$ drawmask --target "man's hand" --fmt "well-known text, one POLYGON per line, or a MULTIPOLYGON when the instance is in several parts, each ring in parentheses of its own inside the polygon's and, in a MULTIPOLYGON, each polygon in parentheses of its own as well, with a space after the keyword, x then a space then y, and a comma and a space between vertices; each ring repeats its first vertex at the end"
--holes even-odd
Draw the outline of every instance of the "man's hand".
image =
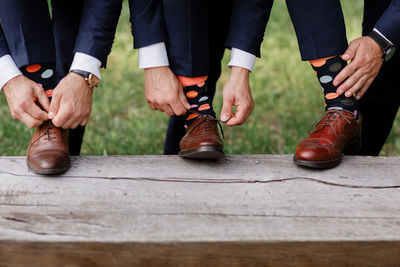
POLYGON ((83 126, 88 122, 90 116, 92 104, 92 97, 93 89, 89 87, 87 81, 80 75, 74 73, 70 73, 65 77, 63 78, 54 90, 53 93, 49 111, 49 117, 55 126, 65 129, 74 129, 80 125, 83 126))
POLYGON ((155 110, 159 110, 166 113, 169 117, 174 114, 179 115, 184 115, 191 108, 184 94, 183 89, 176 77, 167 65, 162 67, 148 68, 145 69, 145 91, 146 99, 151 109, 155 110))
POLYGON ((43 122, 48 120, 48 116, 47 112, 49 109, 49 101, 42 87, 38 84, 22 75, 19 75, 7 82, 3 89, 5 95, 7 99, 8 105, 13 119, 19 120, 29 127, 32 128, 36 127, 42 124, 43 122), (37 102, 47 111, 43 111, 41 107, 35 102, 37 102))
POLYGON ((254 108, 254 104, 249 83, 249 70, 242 68, 232 66, 230 77, 227 83, 224 87, 223 92, 223 106, 221 112, 220 119, 228 126, 242 125, 247 119, 254 108), (233 105, 237 107, 236 113, 233 113, 232 109, 233 105))
POLYGON ((349 46, 345 53, 342 55, 342 59, 347 61, 352 60, 336 77, 333 83, 334 86, 341 84, 337 92, 339 95, 345 93, 345 97, 350 97, 356 93, 357 93, 356 98, 357 100, 361 98, 367 90, 377 75, 382 65, 382 59, 383 51, 379 45, 369 37, 365 36, 356 39, 350 42, 349 46), (341 85, 344 80, 345 82, 341 85))

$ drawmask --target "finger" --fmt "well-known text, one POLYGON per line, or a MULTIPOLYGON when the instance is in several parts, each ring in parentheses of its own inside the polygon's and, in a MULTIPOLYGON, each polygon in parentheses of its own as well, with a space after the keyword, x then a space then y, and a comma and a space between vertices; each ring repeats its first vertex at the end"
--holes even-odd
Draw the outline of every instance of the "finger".
POLYGON ((44 90, 41 86, 37 85, 36 84, 35 89, 36 96, 40 105, 48 112, 50 107, 50 102, 44 90))
POLYGON ((175 114, 173 110, 170 106, 171 105, 165 104, 161 105, 160 104, 160 108, 159 110, 166 113, 169 116, 171 116, 175 114))
POLYGON ((349 45, 349 46, 345 52, 342 56, 341 58, 346 61, 353 59, 356 54, 356 52, 359 46, 359 43, 357 42, 351 42, 349 45))
POLYGON ((186 110, 190 110, 191 109, 191 105, 188 102, 186 97, 181 89, 182 92, 179 94, 179 98, 181 103, 186 110))
POLYGON ((87 118, 83 120, 82 121, 80 125, 81 126, 85 126, 88 122, 89 118, 87 118))
POLYGON ((363 73, 360 69, 358 69, 339 86, 337 90, 337 93, 340 95, 346 92, 355 85, 358 80, 362 77, 363 73))
POLYGON ((47 121, 49 119, 48 117, 48 113, 42 110, 39 106, 34 103, 31 104, 26 107, 26 112, 32 117, 37 120, 43 121, 47 121))
POLYGON ((27 113, 23 113, 19 115, 20 121, 24 123, 24 124, 30 128, 33 128, 38 126, 42 124, 42 121, 38 120, 35 119, 28 114, 27 113))
POLYGON ((68 107, 67 109, 65 106, 61 106, 59 110, 52 120, 53 124, 57 127, 63 127, 61 128, 66 129, 71 125, 66 125, 66 123, 70 118, 71 112, 68 107))
POLYGON ((78 127, 80 124, 81 126, 82 120, 78 120, 80 121, 75 121, 70 127, 70 129, 74 129, 78 127))
POLYGON ((148 103, 149 107, 153 110, 157 110, 157 106, 152 103, 148 101, 148 103))
POLYGON ((51 119, 55 118, 55 117, 59 112, 61 100, 62 97, 58 94, 53 94, 51 104, 50 102, 49 115, 48 114, 49 119, 51 119))
POLYGON ((346 97, 350 97, 354 95, 364 84, 368 77, 367 75, 363 75, 365 76, 361 76, 358 80, 357 78, 354 83, 349 90, 346 91, 345 95, 346 97))
MULTIPOLYGON (((353 61, 344 68, 341 71, 335 78, 333 82, 333 85, 336 86, 340 85, 342 83, 349 77, 360 67, 357 62, 353 61)), ((343 90, 342 94, 344 92, 343 90)))
POLYGON ((362 98, 365 93, 369 88, 374 79, 375 78, 371 78, 367 80, 362 88, 358 91, 356 95, 356 99, 359 100, 362 98))
POLYGON ((67 120, 61 127, 64 129, 73 129, 77 127, 80 123, 82 120, 81 118, 74 116, 69 116, 67 120))
POLYGON ((240 106, 237 107, 237 112, 234 114, 233 115, 226 123, 227 126, 234 126, 241 125, 246 121, 247 117, 248 108, 243 108, 240 106))
POLYGON ((179 116, 186 114, 187 110, 183 104, 179 101, 175 101, 172 103, 170 103, 170 105, 174 113, 175 114, 179 116))
POLYGON ((234 100, 233 96, 225 96, 224 94, 223 99, 223 104, 220 115, 220 120, 225 123, 226 122, 232 117, 232 108, 234 100))

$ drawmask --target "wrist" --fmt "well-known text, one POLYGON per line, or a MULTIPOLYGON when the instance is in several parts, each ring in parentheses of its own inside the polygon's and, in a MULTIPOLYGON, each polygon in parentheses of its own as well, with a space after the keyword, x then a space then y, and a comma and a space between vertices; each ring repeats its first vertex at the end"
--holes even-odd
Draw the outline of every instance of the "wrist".
POLYGON ((79 76, 83 79, 84 79, 90 89, 94 89, 93 88, 98 86, 99 80, 99 78, 93 74, 92 73, 76 69, 71 69, 69 73, 74 75, 72 76, 79 76))
POLYGON ((20 79, 24 77, 21 73, 20 75, 18 75, 12 78, 6 82, 2 88, 3 92, 5 92, 5 93, 10 89, 13 87, 14 83, 18 82, 20 79))
POLYGON ((236 66, 232 66, 231 69, 231 76, 234 77, 241 77, 247 79, 249 78, 250 72, 248 69, 236 66))
POLYGON ((390 59, 393 55, 396 49, 396 47, 388 40, 378 32, 374 30, 367 35, 374 45, 372 46, 378 51, 381 56, 383 61, 386 61, 390 59))

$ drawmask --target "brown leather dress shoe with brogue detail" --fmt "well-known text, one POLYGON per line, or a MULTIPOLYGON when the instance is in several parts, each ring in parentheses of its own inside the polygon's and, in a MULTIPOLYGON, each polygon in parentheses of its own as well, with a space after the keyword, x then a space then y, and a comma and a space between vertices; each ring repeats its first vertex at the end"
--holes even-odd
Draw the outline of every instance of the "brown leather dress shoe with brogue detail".
POLYGON ((200 115, 195 121, 191 123, 180 143, 180 150, 179 155, 185 158, 202 159, 215 159, 220 158, 224 156, 223 149, 223 141, 219 135, 217 126, 218 120, 208 115, 200 115))
POLYGON ((334 167, 341 163, 341 154, 356 154, 360 148, 361 128, 361 116, 359 119, 355 119, 352 113, 344 110, 329 110, 324 113, 321 119, 317 124, 314 130, 311 134, 297 145, 296 152, 293 159, 296 164, 304 167, 324 169, 334 167))
POLYGON ((37 174, 48 175, 60 174, 68 170, 70 163, 68 151, 68 135, 67 130, 55 127, 50 120, 37 127, 35 132, 30 142, 27 152, 27 162, 29 170, 37 174))

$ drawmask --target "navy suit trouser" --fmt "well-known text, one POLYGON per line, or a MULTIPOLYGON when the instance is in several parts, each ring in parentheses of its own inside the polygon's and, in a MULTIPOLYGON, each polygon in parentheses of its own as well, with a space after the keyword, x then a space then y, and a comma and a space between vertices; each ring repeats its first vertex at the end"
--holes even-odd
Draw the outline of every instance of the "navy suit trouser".
MULTIPOLYGON (((164 2, 175 2, 175 5, 163 5, 168 38, 167 46, 171 69, 175 74, 192 77, 208 75, 208 93, 210 97, 214 96, 217 81, 221 71, 221 61, 225 46, 239 48, 246 51, 258 51, 260 48, 254 48, 254 40, 261 39, 260 35, 264 36, 264 31, 251 33, 246 31, 255 31, 256 27, 248 27, 239 23, 242 18, 234 18, 235 14, 242 16, 254 16, 254 14, 245 14, 246 10, 251 10, 251 8, 239 8, 240 3, 247 5, 246 1, 231 3, 235 1, 178 1, 164 0, 164 2), (186 5, 177 4, 177 2, 185 2, 186 5), (237 8, 236 12, 232 12, 232 8, 237 8), (197 16, 191 16, 193 12, 197 16)), ((324 1, 316 0, 299 1, 295 0, 287 0, 288 9, 295 28, 301 54, 303 60, 308 60, 342 54, 347 48, 347 42, 343 14, 339 0, 328 0, 324 1)), ((177 154, 179 150, 179 143, 185 132, 183 125, 185 120, 181 117, 172 116, 169 122, 164 150, 164 154, 177 154)), ((270 10, 266 11, 260 10, 266 16, 258 24, 262 24, 268 20, 270 10)), ((272 0, 265 0, 262 6, 267 7, 272 7, 272 0)), ((257 6, 262 1, 256 0, 252 5, 257 6)))
MULTIPOLYGON (((77 35, 78 35, 84 0, 70 0, 66 1, 52 0, 51 7, 52 16, 46 0, 2 0, 0 3, 0 18, 6 42, 10 53, 19 68, 21 67, 37 63, 44 63, 56 65, 56 82, 62 79, 68 72, 73 59, 73 52, 77 35)), ((69 131, 69 149, 71 155, 79 155, 85 127, 80 127, 69 131)))
MULTIPOLYGON (((380 152, 389 135, 398 111, 400 103, 400 83, 397 81, 400 74, 400 53, 398 50, 391 59, 384 63, 378 75, 360 101, 360 110, 363 117, 362 126, 361 155, 370 155, 377 156, 380 152)), ((374 26, 390 4, 391 0, 365 0, 364 10, 363 31, 363 35, 366 35, 373 30, 374 26)))

